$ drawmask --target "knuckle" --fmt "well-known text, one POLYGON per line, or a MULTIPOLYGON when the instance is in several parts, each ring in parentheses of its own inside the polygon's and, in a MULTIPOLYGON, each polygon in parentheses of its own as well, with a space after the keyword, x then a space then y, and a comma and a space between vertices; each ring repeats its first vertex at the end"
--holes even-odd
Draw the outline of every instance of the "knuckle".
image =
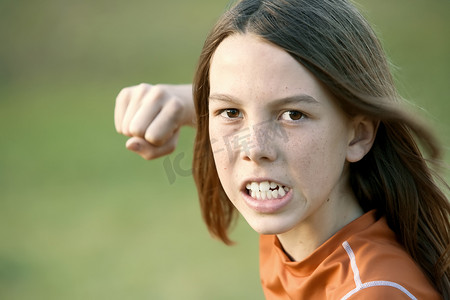
POLYGON ((126 101, 127 96, 129 93, 129 87, 125 87, 127 88, 122 88, 118 94, 117 95, 116 99, 116 103, 119 103, 118 104, 123 102, 126 101))
POLYGON ((145 130, 143 129, 139 126, 132 122, 129 127, 129 133, 133 136, 137 136, 141 137, 144 136, 145 130))
POLYGON ((127 127, 125 127, 124 129, 123 127, 121 134, 123 134, 123 135, 131 137, 132 135, 127 127))
POLYGON ((183 110, 183 104, 176 98, 171 98, 170 102, 168 103, 168 107, 174 112, 179 112, 183 110))
POLYGON ((165 88, 161 84, 157 84, 157 85, 152 86, 151 91, 155 98, 159 98, 164 96, 165 92, 165 88))
POLYGON ((171 98, 167 103, 164 108, 166 112, 173 122, 177 123, 181 118, 183 114, 184 107, 182 103, 181 103, 175 98, 171 98))
POLYGON ((146 83, 141 83, 137 85, 136 88, 137 89, 141 91, 144 91, 151 87, 152 86, 146 83))
POLYGON ((144 97, 151 87, 150 85, 145 83, 142 83, 137 86, 136 85, 135 91, 135 95, 137 100, 140 100, 140 98, 144 97))
POLYGON ((147 141, 153 145, 158 146, 162 146, 164 143, 164 139, 162 135, 153 133, 154 132, 146 132, 145 137, 144 137, 146 141, 147 141))
POLYGON ((158 85, 154 85, 156 86, 153 86, 148 90, 144 93, 142 93, 143 101, 146 105, 151 105, 151 106, 160 104, 161 106, 163 100, 165 100, 165 96, 166 92, 165 92, 164 88, 158 85))

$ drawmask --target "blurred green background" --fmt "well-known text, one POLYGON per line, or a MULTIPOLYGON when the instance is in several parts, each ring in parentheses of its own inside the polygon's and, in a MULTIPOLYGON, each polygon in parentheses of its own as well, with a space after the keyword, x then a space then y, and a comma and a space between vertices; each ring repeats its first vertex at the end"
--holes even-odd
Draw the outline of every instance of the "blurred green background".
MULTIPOLYGON (((228 4, 226 0, 111 1, 61 0, 22 1, 0 0, 0 299, 263 299, 258 274, 257 236, 241 219, 232 234, 238 245, 229 248, 211 239, 201 219, 192 177, 179 173, 169 178, 163 163, 171 163, 177 155, 185 154, 180 167, 188 170, 191 162, 193 130, 183 130, 179 148, 168 158, 147 162, 124 148, 125 138, 114 133, 113 112, 115 97, 122 87, 145 82, 190 83, 204 38, 216 19, 228 4)), ((450 126, 450 0, 365 0, 358 2, 379 34, 392 61, 397 66, 395 73, 402 95, 426 109, 424 113, 433 123, 448 150, 450 126)))

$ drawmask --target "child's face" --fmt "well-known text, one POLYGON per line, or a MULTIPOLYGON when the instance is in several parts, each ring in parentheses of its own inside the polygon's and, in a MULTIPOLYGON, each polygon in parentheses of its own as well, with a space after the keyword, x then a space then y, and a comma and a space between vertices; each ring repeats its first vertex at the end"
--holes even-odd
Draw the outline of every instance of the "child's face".
POLYGON ((220 44, 213 57, 210 69, 209 129, 216 167, 223 187, 227 195, 254 230, 264 234, 279 234, 309 223, 313 226, 321 226, 320 222, 324 222, 346 210, 344 199, 354 197, 348 185, 346 162, 348 147, 354 135, 352 124, 337 107, 331 96, 311 73, 283 50, 252 35, 247 34, 228 37, 220 44))

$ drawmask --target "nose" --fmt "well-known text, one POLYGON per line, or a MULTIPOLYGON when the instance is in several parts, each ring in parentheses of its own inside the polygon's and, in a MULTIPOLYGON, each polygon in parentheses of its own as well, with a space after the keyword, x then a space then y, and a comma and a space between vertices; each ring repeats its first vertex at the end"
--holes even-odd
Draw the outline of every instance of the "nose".
POLYGON ((279 146, 278 143, 279 142, 272 127, 267 124, 257 124, 250 127, 249 132, 245 140, 243 140, 242 148, 240 154, 241 159, 248 161, 252 161, 257 163, 268 162, 272 162, 277 159, 279 146))

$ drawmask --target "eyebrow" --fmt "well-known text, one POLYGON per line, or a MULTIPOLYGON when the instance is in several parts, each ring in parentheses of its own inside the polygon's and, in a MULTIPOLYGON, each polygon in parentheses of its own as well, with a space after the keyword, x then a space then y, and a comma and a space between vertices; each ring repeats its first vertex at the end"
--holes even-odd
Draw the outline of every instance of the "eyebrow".
MULTIPOLYGON (((295 104, 300 102, 305 103, 317 105, 320 105, 320 102, 318 101, 313 97, 309 95, 305 94, 297 94, 299 95, 295 95, 282 98, 271 101, 271 105, 278 106, 276 105, 291 104, 295 104)), ((224 94, 212 94, 209 96, 209 100, 214 100, 218 101, 227 102, 238 105, 243 103, 244 101, 230 95, 224 94)))

